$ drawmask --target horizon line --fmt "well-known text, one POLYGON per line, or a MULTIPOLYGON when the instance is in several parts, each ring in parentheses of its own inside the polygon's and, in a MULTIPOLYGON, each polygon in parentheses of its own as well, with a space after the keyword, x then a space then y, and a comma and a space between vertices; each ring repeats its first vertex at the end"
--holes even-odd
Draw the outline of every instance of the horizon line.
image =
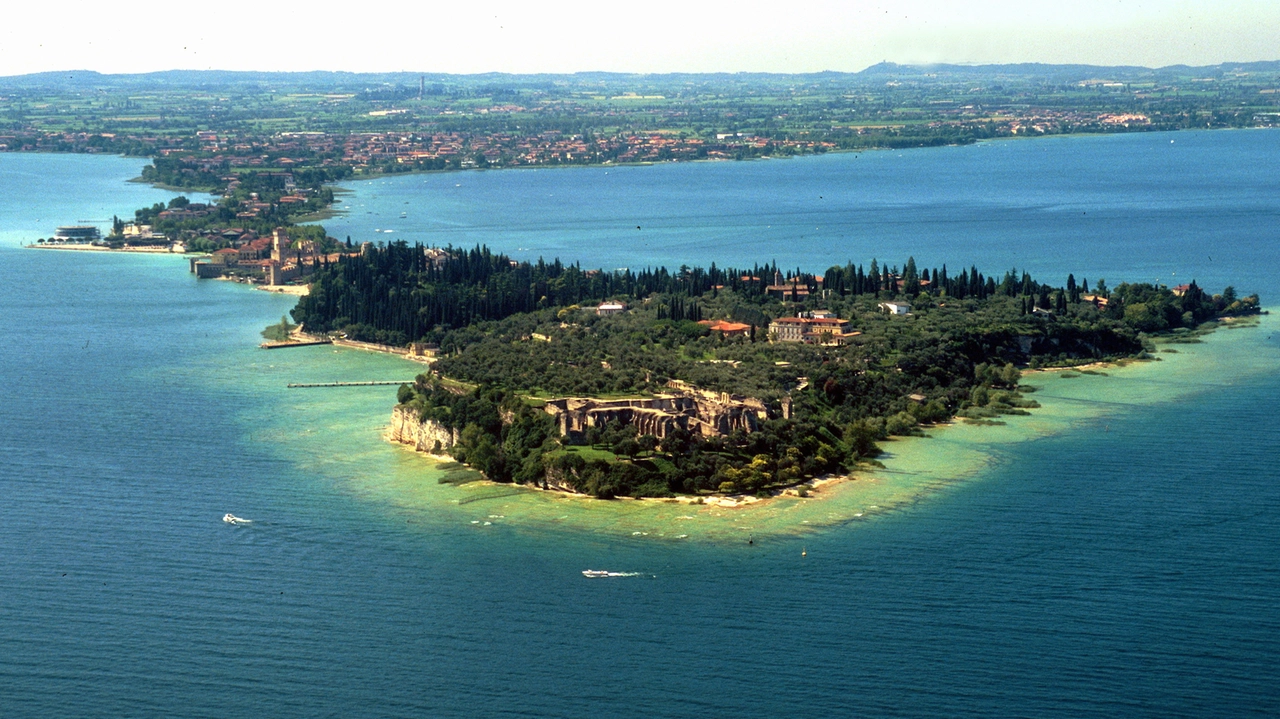
POLYGON ((320 69, 298 70, 195 68, 178 67, 138 72, 106 72, 85 68, 55 69, 13 74, 0 75, 0 79, 16 79, 50 75, 83 73, 106 77, 134 77, 172 73, 205 73, 295 75, 328 74, 360 76, 379 75, 426 75, 452 77, 477 77, 489 75, 501 75, 517 77, 542 76, 612 75, 636 77, 746 75, 799 76, 822 75, 859 75, 871 69, 885 66, 914 69, 945 68, 971 69, 1021 67, 1118 69, 1156 71, 1175 69, 1210 69, 1230 66, 1280 64, 1280 58, 1266 60, 1225 61, 1202 65, 1182 63, 1154 66, 1127 64, 1097 64, 1084 62, 1056 63, 1033 61, 989 63, 975 62, 949 62, 903 63, 885 60, 867 66, 859 70, 774 71, 770 70, 664 71, 588 70, 518 72, 499 70, 468 72, 447 72, 424 70, 375 70, 363 71, 320 69))

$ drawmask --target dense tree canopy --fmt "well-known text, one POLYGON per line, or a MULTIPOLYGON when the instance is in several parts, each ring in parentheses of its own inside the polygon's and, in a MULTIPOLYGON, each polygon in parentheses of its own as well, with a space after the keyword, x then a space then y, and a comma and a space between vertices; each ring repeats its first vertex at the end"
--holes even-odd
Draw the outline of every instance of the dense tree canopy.
POLYGON ((1014 270, 989 278, 972 266, 955 274, 906 262, 900 270, 879 265, 832 267, 822 278, 796 271, 787 273, 789 286, 811 289, 807 296, 765 289, 779 268, 762 264, 749 270, 691 269, 600 272, 554 262, 518 263, 480 247, 449 250, 434 262, 424 248, 398 244, 374 247, 324 270, 293 314, 311 330, 339 330, 374 341, 435 340, 443 352, 432 372, 402 390, 400 400, 428 419, 461 433, 454 455, 498 480, 567 486, 599 496, 655 496, 673 492, 764 491, 824 473, 844 471, 877 455, 877 441, 956 416, 987 422, 1037 406, 1019 393, 1020 366, 1068 365, 1143 354, 1145 333, 1193 328, 1217 316, 1258 312, 1258 297, 1238 298, 1231 287, 1212 297, 1192 283, 1176 292, 1149 284, 1121 284, 1109 293, 1103 280, 1091 293, 1086 279, 1055 288, 1014 270), (772 415, 756 432, 697 438, 681 430, 659 441, 624 425, 592 428, 583 436, 559 437, 549 417, 535 408, 543 397, 659 394, 673 378, 700 387, 762 399, 772 415), (857 333, 838 346, 765 341, 769 319, 818 309, 834 310, 857 333), (747 336, 727 338, 692 320, 703 315, 751 324, 747 336), (604 298, 626 302, 628 312, 601 317, 593 305, 604 298), (891 316, 877 306, 886 298, 912 303, 911 315, 891 316))

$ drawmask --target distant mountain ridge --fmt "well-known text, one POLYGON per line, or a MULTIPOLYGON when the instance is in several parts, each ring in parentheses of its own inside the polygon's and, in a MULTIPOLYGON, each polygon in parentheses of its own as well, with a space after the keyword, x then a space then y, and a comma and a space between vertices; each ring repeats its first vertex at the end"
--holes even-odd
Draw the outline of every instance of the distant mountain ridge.
POLYGON ((1042 76, 1112 76, 1118 78, 1138 76, 1174 76, 1191 74, 1214 75, 1236 72, 1280 72, 1280 60, 1248 62, 1229 62, 1205 66, 1193 66, 1181 64, 1153 68, 1127 65, 1111 66, 1080 64, 1056 64, 1032 63, 967 65, 957 64, 902 65, 890 62, 884 62, 873 65, 859 72, 858 76, 891 75, 915 76, 929 74, 967 75, 971 76, 994 75, 1031 77, 1042 76))
POLYGON ((1280 60, 1275 61, 1229 62, 1203 66, 1193 66, 1181 64, 1157 67, 1126 65, 1057 64, 1039 63, 987 64, 972 65, 968 64, 934 64, 914 65, 883 62, 868 67, 857 74, 881 74, 892 71, 927 72, 943 71, 963 73, 968 72, 986 73, 991 72, 1002 72, 1008 74, 1032 74, 1042 72, 1130 72, 1193 71, 1203 71, 1207 72, 1243 70, 1250 71, 1271 71, 1280 70, 1280 60))
POLYGON ((172 70, 134 74, 105 74, 89 70, 53 71, 0 77, 0 88, 68 90, 102 88, 201 88, 248 86, 287 86, 295 88, 357 89, 375 85, 416 85, 420 82, 472 85, 499 83, 535 85, 557 82, 596 83, 607 84, 631 81, 678 83, 718 81, 722 82, 779 81, 829 81, 866 82, 897 78, 912 79, 1015 78, 1066 81, 1104 78, 1118 81, 1199 75, 1211 77, 1240 72, 1280 72, 1280 60, 1251 62, 1229 62, 1205 66, 1174 65, 1158 67, 1028 63, 975 65, 947 64, 912 65, 882 62, 856 72, 774 73, 754 72, 732 73, 641 73, 585 72, 566 74, 524 74, 502 73, 456 74, 418 72, 360 73, 337 71, 280 72, 208 70, 172 70))

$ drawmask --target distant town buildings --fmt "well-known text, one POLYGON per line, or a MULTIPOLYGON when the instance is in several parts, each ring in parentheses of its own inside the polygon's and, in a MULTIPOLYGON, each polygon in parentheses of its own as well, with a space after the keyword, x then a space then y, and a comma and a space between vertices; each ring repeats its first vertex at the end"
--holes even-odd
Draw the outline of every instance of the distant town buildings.
POLYGON ((190 270, 200 278, 216 278, 231 274, 271 285, 283 285, 306 274, 319 263, 320 255, 314 242, 308 241, 293 242, 283 228, 276 228, 270 238, 259 238, 254 232, 228 229, 220 235, 231 242, 233 246, 217 250, 206 259, 192 258, 190 270))
POLYGON ((199 218, 207 216, 215 209, 206 204, 192 203, 184 207, 170 208, 162 211, 158 213, 157 218, 161 220, 181 221, 199 218))
POLYGON ((596 310, 597 315, 602 316, 617 315, 626 311, 626 307, 624 304, 613 302, 607 302, 599 305, 596 310))

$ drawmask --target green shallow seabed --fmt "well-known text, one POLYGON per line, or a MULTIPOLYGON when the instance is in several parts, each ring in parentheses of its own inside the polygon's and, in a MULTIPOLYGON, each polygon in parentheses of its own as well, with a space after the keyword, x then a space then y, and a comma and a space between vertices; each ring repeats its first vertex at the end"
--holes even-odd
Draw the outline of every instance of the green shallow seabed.
POLYGON ((928 428, 928 436, 884 442, 883 469, 858 473, 853 480, 826 484, 806 498, 784 497, 732 508, 657 500, 604 501, 487 482, 452 485, 437 482, 444 473, 439 462, 382 438, 394 401, 395 387, 285 389, 287 383, 368 380, 409 380, 423 367, 394 357, 324 346, 272 351, 245 351, 246 365, 214 373, 213 381, 225 383, 225 390, 266 394, 265 401, 251 402, 243 417, 247 439, 297 467, 300 474, 359 500, 374 514, 428 529, 471 525, 478 531, 570 531, 662 541, 743 541, 750 537, 802 534, 826 526, 869 520, 932 497, 961 481, 980 481, 985 469, 1009 461, 1011 450, 1020 443, 1063 434, 1086 423, 1120 423, 1144 407, 1178 401, 1280 370, 1280 355, 1259 351, 1261 340, 1277 328, 1277 320, 1265 315, 1258 323, 1220 329, 1195 344, 1159 345, 1178 352, 1157 354, 1160 360, 1102 368, 1106 374, 1063 377, 1057 372, 1029 373, 1023 382, 1038 388, 1031 396, 1043 405, 1028 416, 1003 417, 1004 425, 952 425, 928 428))

